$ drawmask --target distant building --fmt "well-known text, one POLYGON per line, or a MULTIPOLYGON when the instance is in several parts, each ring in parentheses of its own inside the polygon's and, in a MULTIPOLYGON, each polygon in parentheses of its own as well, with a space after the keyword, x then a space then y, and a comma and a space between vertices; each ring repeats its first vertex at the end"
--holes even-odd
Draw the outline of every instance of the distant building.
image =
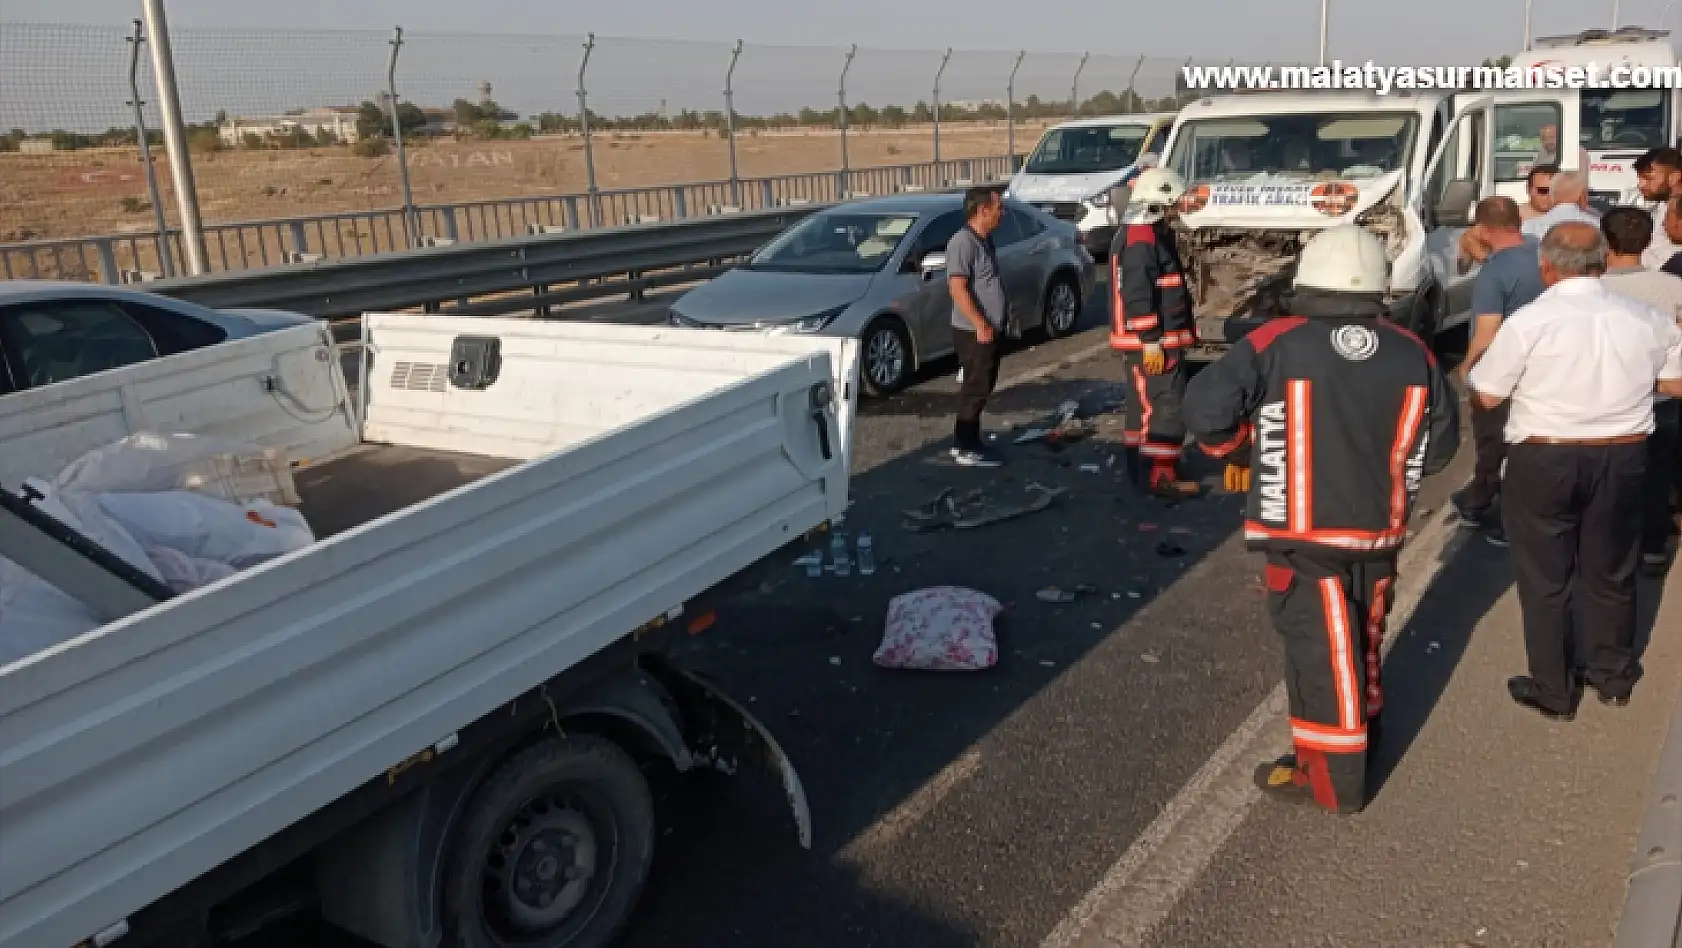
POLYGON ((300 130, 318 138, 326 132, 342 143, 355 143, 358 139, 357 120, 360 111, 358 107, 338 106, 296 110, 280 115, 230 117, 219 129, 220 136, 225 145, 240 146, 249 134, 264 138, 272 135, 282 135, 300 130))
POLYGON ((987 99, 974 99, 960 100, 942 103, 946 106, 969 111, 974 111, 989 106, 1003 108, 1007 105, 1006 100, 989 98, 987 99))
POLYGON ((18 149, 20 153, 35 155, 50 154, 58 150, 53 139, 25 139, 19 142, 18 149))

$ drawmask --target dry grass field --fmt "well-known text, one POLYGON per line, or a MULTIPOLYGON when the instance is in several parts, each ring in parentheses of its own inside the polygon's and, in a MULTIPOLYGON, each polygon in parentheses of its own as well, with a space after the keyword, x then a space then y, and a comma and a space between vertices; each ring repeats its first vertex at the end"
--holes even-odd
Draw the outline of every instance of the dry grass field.
MULTIPOLYGON (((343 146, 302 150, 238 150, 195 155, 193 167, 204 221, 215 223, 391 208, 402 204, 395 156, 360 159, 343 146)), ((0 154, 0 242, 151 231, 155 223, 136 149, 101 149, 40 155, 0 154)), ((583 192, 587 182, 582 140, 574 135, 521 141, 427 141, 410 148, 409 159, 416 203, 428 204, 583 192)), ((729 178, 728 144, 717 136, 688 132, 606 132, 593 135, 598 184, 603 190, 729 178)), ((833 129, 739 135, 736 146, 741 175, 754 177, 838 169, 840 139, 833 129)), ((854 130, 848 134, 852 168, 928 161, 933 157, 930 126, 897 130, 854 130)), ((1007 131, 1002 123, 942 126, 942 158, 998 156, 1006 151, 1007 131)), ((169 220, 176 223, 167 160, 159 149, 153 150, 169 220)), ((1017 126, 1017 150, 1030 149, 1041 128, 1017 126)))

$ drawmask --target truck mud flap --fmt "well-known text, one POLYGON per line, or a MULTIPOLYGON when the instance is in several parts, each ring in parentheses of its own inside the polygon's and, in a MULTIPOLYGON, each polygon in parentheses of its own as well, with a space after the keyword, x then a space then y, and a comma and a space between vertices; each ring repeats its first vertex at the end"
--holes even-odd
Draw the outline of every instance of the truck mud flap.
POLYGON ((741 705, 712 683, 699 675, 668 662, 659 662, 657 675, 674 694, 683 709, 688 742, 696 763, 730 775, 739 772, 745 764, 758 766, 770 771, 780 783, 787 803, 792 812, 800 845, 809 850, 812 844, 813 829, 807 795, 791 760, 767 728, 741 705))

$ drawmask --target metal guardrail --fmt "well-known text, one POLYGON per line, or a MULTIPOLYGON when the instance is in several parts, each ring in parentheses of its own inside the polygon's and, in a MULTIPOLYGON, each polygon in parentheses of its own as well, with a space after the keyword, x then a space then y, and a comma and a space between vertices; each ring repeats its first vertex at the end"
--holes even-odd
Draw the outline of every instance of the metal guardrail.
POLYGON ((1632 860, 1625 905, 1612 948, 1682 948, 1682 700, 1674 711, 1632 860))
MULTIPOLYGON (((414 206, 412 234, 404 207, 300 217, 204 225, 209 267, 222 273, 360 257, 387 252, 499 240, 534 234, 586 231, 820 203, 913 190, 931 190, 1007 179, 1014 162, 1001 156, 739 180, 740 206, 732 205, 733 185, 727 180, 537 197, 414 206)), ((165 237, 152 232, 0 244, 0 279, 61 279, 112 284, 153 282, 165 269, 161 263, 167 253, 176 273, 187 272, 180 231, 171 229, 165 237)))
POLYGON ((794 222, 828 204, 811 205, 594 231, 552 234, 225 273, 148 282, 146 290, 218 308, 276 308, 327 318, 353 316, 363 312, 420 308, 466 315, 484 315, 546 309, 553 305, 618 295, 639 298, 646 289, 710 279, 753 251, 794 222))

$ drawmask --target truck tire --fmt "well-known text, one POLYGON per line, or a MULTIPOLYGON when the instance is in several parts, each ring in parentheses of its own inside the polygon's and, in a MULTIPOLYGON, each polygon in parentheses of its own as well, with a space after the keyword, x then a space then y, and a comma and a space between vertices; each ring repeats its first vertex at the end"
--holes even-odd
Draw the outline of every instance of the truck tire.
POLYGON ((633 912, 650 870, 654 843, 654 816, 650 790, 635 761, 615 743, 591 734, 547 739, 510 757, 477 789, 453 838, 442 892, 448 945, 458 948, 601 948, 612 943, 633 912))

